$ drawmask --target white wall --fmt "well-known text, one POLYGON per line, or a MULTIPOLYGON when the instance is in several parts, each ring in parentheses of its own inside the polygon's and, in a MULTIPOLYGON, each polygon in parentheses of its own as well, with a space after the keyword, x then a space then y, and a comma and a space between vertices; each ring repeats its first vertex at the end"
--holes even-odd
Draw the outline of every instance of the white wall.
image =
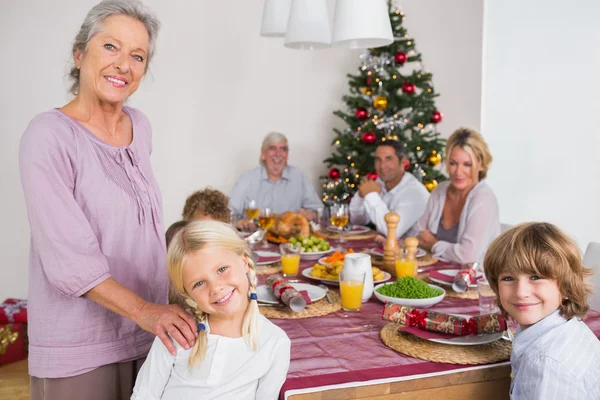
MULTIPOLYGON (((279 130, 289 136, 291 148, 290 161, 304 170, 317 183, 317 177, 327 171, 321 161, 329 155, 333 126, 344 127, 331 113, 343 105, 341 98, 347 91, 346 73, 354 72, 359 64, 357 51, 329 50, 312 53, 285 49, 281 40, 261 38, 259 32, 262 7, 262 0, 183 1, 146 0, 146 4, 156 12, 163 25, 150 74, 131 100, 131 105, 140 108, 149 116, 154 128, 153 168, 163 191, 166 223, 178 220, 186 195, 209 184, 228 193, 238 174, 256 165, 261 139, 269 130, 279 130)), ((3 227, 0 231, 0 301, 7 296, 26 297, 29 231, 18 171, 18 145, 20 137, 28 122, 35 114, 65 104, 70 43, 83 19, 96 0, 0 0, 0 172, 1 198, 0 217, 3 227)), ((407 0, 401 2, 407 15, 406 25, 423 55, 425 66, 433 72, 436 91, 441 94, 437 104, 446 117, 439 129, 446 135, 461 123, 479 128, 481 59, 482 5, 479 0, 461 0, 450 3, 442 0, 407 0)))
POLYGON ((556 223, 574 237, 583 249, 590 240, 600 241, 600 164, 598 160, 600 117, 600 52, 597 47, 600 42, 600 3, 593 0, 570 2, 555 0, 509 0, 497 1, 489 0, 485 2, 484 31, 482 129, 495 158, 488 178, 498 197, 502 221, 511 224, 531 220, 541 220, 556 223))

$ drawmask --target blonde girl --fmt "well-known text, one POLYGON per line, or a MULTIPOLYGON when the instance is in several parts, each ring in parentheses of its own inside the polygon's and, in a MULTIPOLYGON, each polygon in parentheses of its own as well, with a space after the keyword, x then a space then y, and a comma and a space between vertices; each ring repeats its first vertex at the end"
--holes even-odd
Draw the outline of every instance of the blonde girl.
POLYGON ((256 291, 257 280, 249 247, 237 234, 232 226, 218 221, 196 221, 188 224, 176 234, 170 244, 167 255, 168 273, 172 285, 190 307, 198 324, 198 338, 192 349, 177 348, 177 355, 171 355, 159 340, 155 341, 137 379, 132 399, 177 399, 276 399, 287 374, 290 356, 290 342, 285 332, 259 314, 256 291))

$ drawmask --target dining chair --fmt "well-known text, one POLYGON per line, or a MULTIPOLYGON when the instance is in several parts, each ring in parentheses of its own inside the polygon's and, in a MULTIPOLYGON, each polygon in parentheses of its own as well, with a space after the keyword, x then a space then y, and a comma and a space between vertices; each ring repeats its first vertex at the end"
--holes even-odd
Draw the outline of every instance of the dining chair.
POLYGON ((590 242, 587 247, 584 256, 583 262, 586 267, 593 269, 594 275, 590 278, 590 282, 594 291, 590 297, 589 302, 590 308, 596 311, 600 311, 600 243, 596 242, 590 242))

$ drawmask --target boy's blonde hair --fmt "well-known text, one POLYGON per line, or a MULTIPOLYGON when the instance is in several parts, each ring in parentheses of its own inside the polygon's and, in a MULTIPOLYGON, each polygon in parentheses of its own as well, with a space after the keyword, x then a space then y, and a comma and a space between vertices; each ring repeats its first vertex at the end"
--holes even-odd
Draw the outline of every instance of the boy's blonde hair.
POLYGON ((481 134, 474 130, 473 129, 461 127, 452 133, 447 141, 445 150, 446 158, 445 162, 447 170, 449 170, 450 154, 454 147, 459 147, 467 152, 471 156, 473 163, 473 168, 481 166, 483 171, 479 171, 475 179, 479 181, 486 178, 488 169, 492 161, 492 156, 486 143, 481 134))
POLYGON ((561 315, 567 319, 574 317, 582 318, 589 308, 586 297, 591 293, 591 289, 585 282, 585 278, 592 274, 592 270, 583 267, 581 254, 575 242, 557 227, 550 223, 528 222, 516 226, 506 231, 493 241, 488 249, 484 259, 484 270, 491 287, 498 297, 497 304, 504 313, 498 294, 498 280, 500 275, 504 273, 537 275, 543 278, 556 280, 562 297, 566 297, 559 308, 561 315))
MULTIPOLYGON (((255 272, 255 266, 250 249, 247 244, 236 232, 232 226, 225 223, 214 221, 194 221, 189 223, 174 236, 170 244, 167 255, 168 275, 170 281, 177 292, 184 297, 190 306, 198 323, 205 323, 207 319, 207 314, 200 310, 186 291, 183 284, 182 271, 188 256, 207 248, 218 247, 224 248, 232 251, 240 256, 245 258, 249 267, 248 277, 249 281, 249 295, 256 292, 257 280, 255 272)), ((258 321, 259 315, 258 304, 256 300, 249 300, 249 304, 244 316, 242 330, 243 337, 250 348, 256 351, 258 347, 258 321)), ((193 366, 197 361, 201 361, 205 358, 207 343, 206 330, 201 330, 192 351, 188 365, 193 366)))
POLYGON ((228 207, 229 199, 225 194, 218 190, 208 187, 203 190, 195 192, 187 198, 185 204, 182 215, 183 219, 187 221, 193 220, 199 212, 200 213, 215 220, 227 223, 231 223, 231 213, 228 207))

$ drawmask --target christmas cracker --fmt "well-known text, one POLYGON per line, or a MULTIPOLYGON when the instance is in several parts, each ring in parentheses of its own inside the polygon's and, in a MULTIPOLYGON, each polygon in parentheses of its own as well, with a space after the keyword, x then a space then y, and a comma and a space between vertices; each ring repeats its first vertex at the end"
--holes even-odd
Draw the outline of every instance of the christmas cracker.
POLYGON ((284 279, 282 275, 276 274, 267 277, 266 282, 267 286, 272 292, 274 296, 278 298, 295 312, 298 312, 304 310, 306 306, 306 301, 302 295, 284 279))

